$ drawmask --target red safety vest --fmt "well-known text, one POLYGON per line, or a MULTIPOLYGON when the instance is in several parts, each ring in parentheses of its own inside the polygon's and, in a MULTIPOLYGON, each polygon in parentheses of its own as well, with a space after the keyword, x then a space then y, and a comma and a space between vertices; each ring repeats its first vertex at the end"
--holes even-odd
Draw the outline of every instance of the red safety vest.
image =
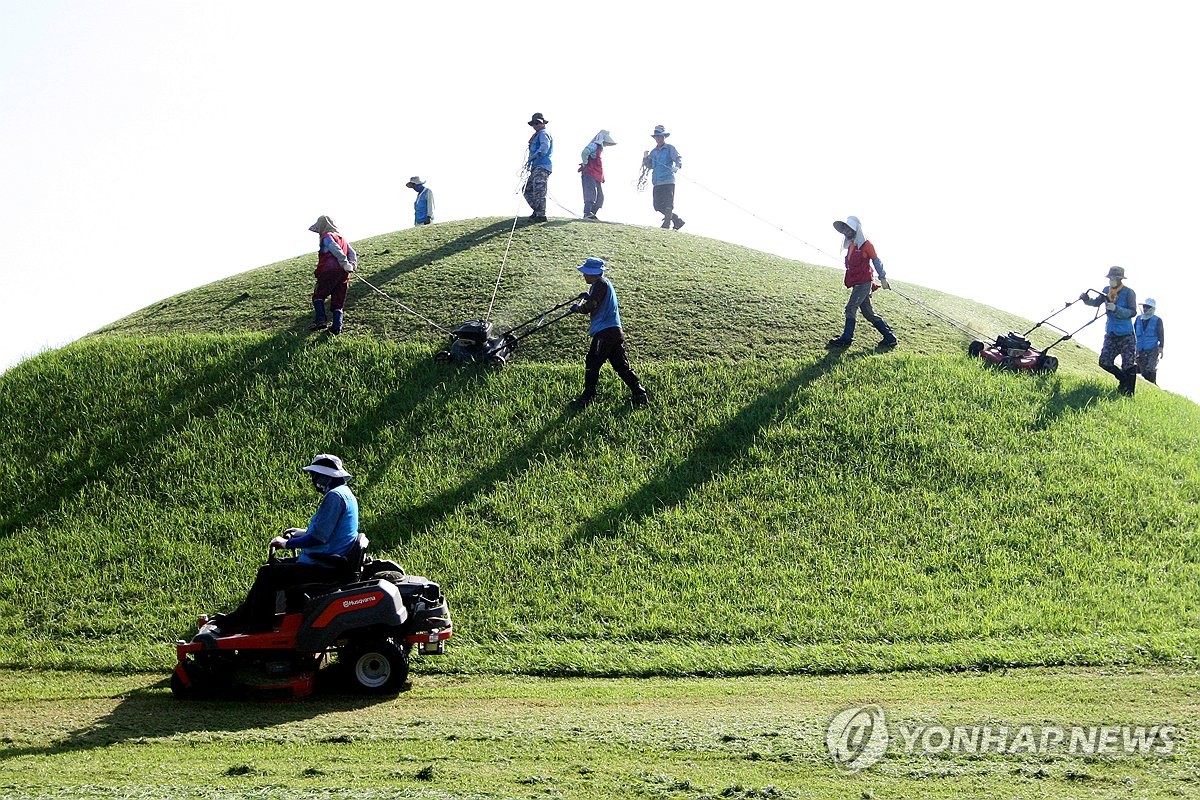
POLYGON ((872 281, 873 276, 872 265, 863 248, 856 247, 852 244, 845 257, 845 271, 844 283, 845 287, 851 287, 872 281))
MULTIPOLYGON (((328 252, 320 252, 318 258, 318 262, 315 273, 319 273, 335 269, 339 271, 343 269, 340 263, 332 253, 328 252)), ((346 240, 338 232, 330 231, 322 235, 321 240, 323 243, 325 237, 328 237, 338 244, 344 254, 348 255, 349 251, 346 240)))
POLYGON ((602 161, 601 157, 603 146, 598 145, 594 156, 583 165, 582 173, 591 177, 600 182, 604 182, 602 161))

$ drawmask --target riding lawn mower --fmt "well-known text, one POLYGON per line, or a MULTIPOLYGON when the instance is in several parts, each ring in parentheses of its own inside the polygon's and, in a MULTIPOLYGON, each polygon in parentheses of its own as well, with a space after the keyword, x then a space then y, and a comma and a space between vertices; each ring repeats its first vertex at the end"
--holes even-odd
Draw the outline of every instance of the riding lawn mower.
POLYGON ((337 682, 346 690, 375 694, 399 692, 408 678, 410 654, 442 655, 453 630, 447 602, 438 585, 425 577, 408 575, 396 562, 366 558, 366 537, 360 534, 359 544, 345 569, 328 582, 305 584, 279 593, 273 630, 259 633, 224 633, 203 614, 199 619, 199 633, 190 641, 177 641, 177 664, 171 676, 171 689, 176 698, 248 696, 260 699, 292 699, 311 695, 319 675, 337 674, 337 682))

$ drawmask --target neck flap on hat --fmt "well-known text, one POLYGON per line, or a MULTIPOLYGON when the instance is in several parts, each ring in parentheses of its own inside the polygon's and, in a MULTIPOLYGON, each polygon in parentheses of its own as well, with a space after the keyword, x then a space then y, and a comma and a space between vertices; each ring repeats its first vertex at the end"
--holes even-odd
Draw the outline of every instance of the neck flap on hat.
POLYGON ((846 225, 853 229, 854 233, 853 236, 846 234, 843 242, 842 249, 847 251, 852 243, 857 248, 861 248, 866 241, 866 237, 862 230, 861 222, 856 216, 848 216, 846 219, 846 225))

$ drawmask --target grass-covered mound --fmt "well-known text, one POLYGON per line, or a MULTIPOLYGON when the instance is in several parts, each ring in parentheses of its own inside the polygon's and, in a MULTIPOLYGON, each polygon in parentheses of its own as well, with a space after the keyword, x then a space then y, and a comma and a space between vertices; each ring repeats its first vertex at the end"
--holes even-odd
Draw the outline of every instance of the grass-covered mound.
MULTIPOLYGON (((0 573, 0 665, 155 667, 165 666, 198 612, 228 606, 242 594, 276 529, 304 522, 317 500, 296 469, 316 451, 340 452, 353 472, 372 548, 444 583, 459 627, 443 669, 597 674, 798 672, 1030 663, 1190 660, 1196 654, 1200 408, 1152 387, 1130 401, 1087 370, 1088 355, 1064 349, 1064 367, 1054 376, 1001 375, 964 357, 962 336, 885 296, 878 303, 904 340, 893 353, 823 351, 844 297, 838 274, 695 238, 617 226, 570 223, 519 230, 497 305, 513 319, 582 288, 573 265, 589 252, 611 257, 639 371, 656 398, 651 410, 628 409, 614 375, 605 375, 601 402, 577 415, 564 406, 582 382, 582 319, 560 324, 499 373, 447 368, 429 357, 439 342, 374 294, 356 294, 347 312, 357 336, 306 336, 309 257, 268 267, 180 296, 111 326, 108 332, 26 362, 0 378, 0 477, 7 492, 0 525, 7 569, 0 573)), ((486 304, 508 229, 486 220, 395 234, 360 244, 367 279, 432 317, 452 321, 480 314, 463 296, 486 304), (388 249, 396 263, 368 274, 388 249)), ((975 323, 993 311, 945 298, 975 323)))

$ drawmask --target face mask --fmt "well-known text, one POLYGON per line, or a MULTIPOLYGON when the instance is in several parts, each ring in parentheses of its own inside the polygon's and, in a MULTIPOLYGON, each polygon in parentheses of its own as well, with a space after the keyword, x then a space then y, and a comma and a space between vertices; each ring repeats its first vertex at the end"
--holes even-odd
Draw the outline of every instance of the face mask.
POLYGON ((1121 278, 1109 278, 1109 283, 1110 287, 1115 288, 1121 283, 1121 278))
POLYGON ((1141 316, 1144 320, 1148 320, 1149 318, 1153 316, 1154 312, 1153 308, 1149 308, 1142 311, 1141 316))

